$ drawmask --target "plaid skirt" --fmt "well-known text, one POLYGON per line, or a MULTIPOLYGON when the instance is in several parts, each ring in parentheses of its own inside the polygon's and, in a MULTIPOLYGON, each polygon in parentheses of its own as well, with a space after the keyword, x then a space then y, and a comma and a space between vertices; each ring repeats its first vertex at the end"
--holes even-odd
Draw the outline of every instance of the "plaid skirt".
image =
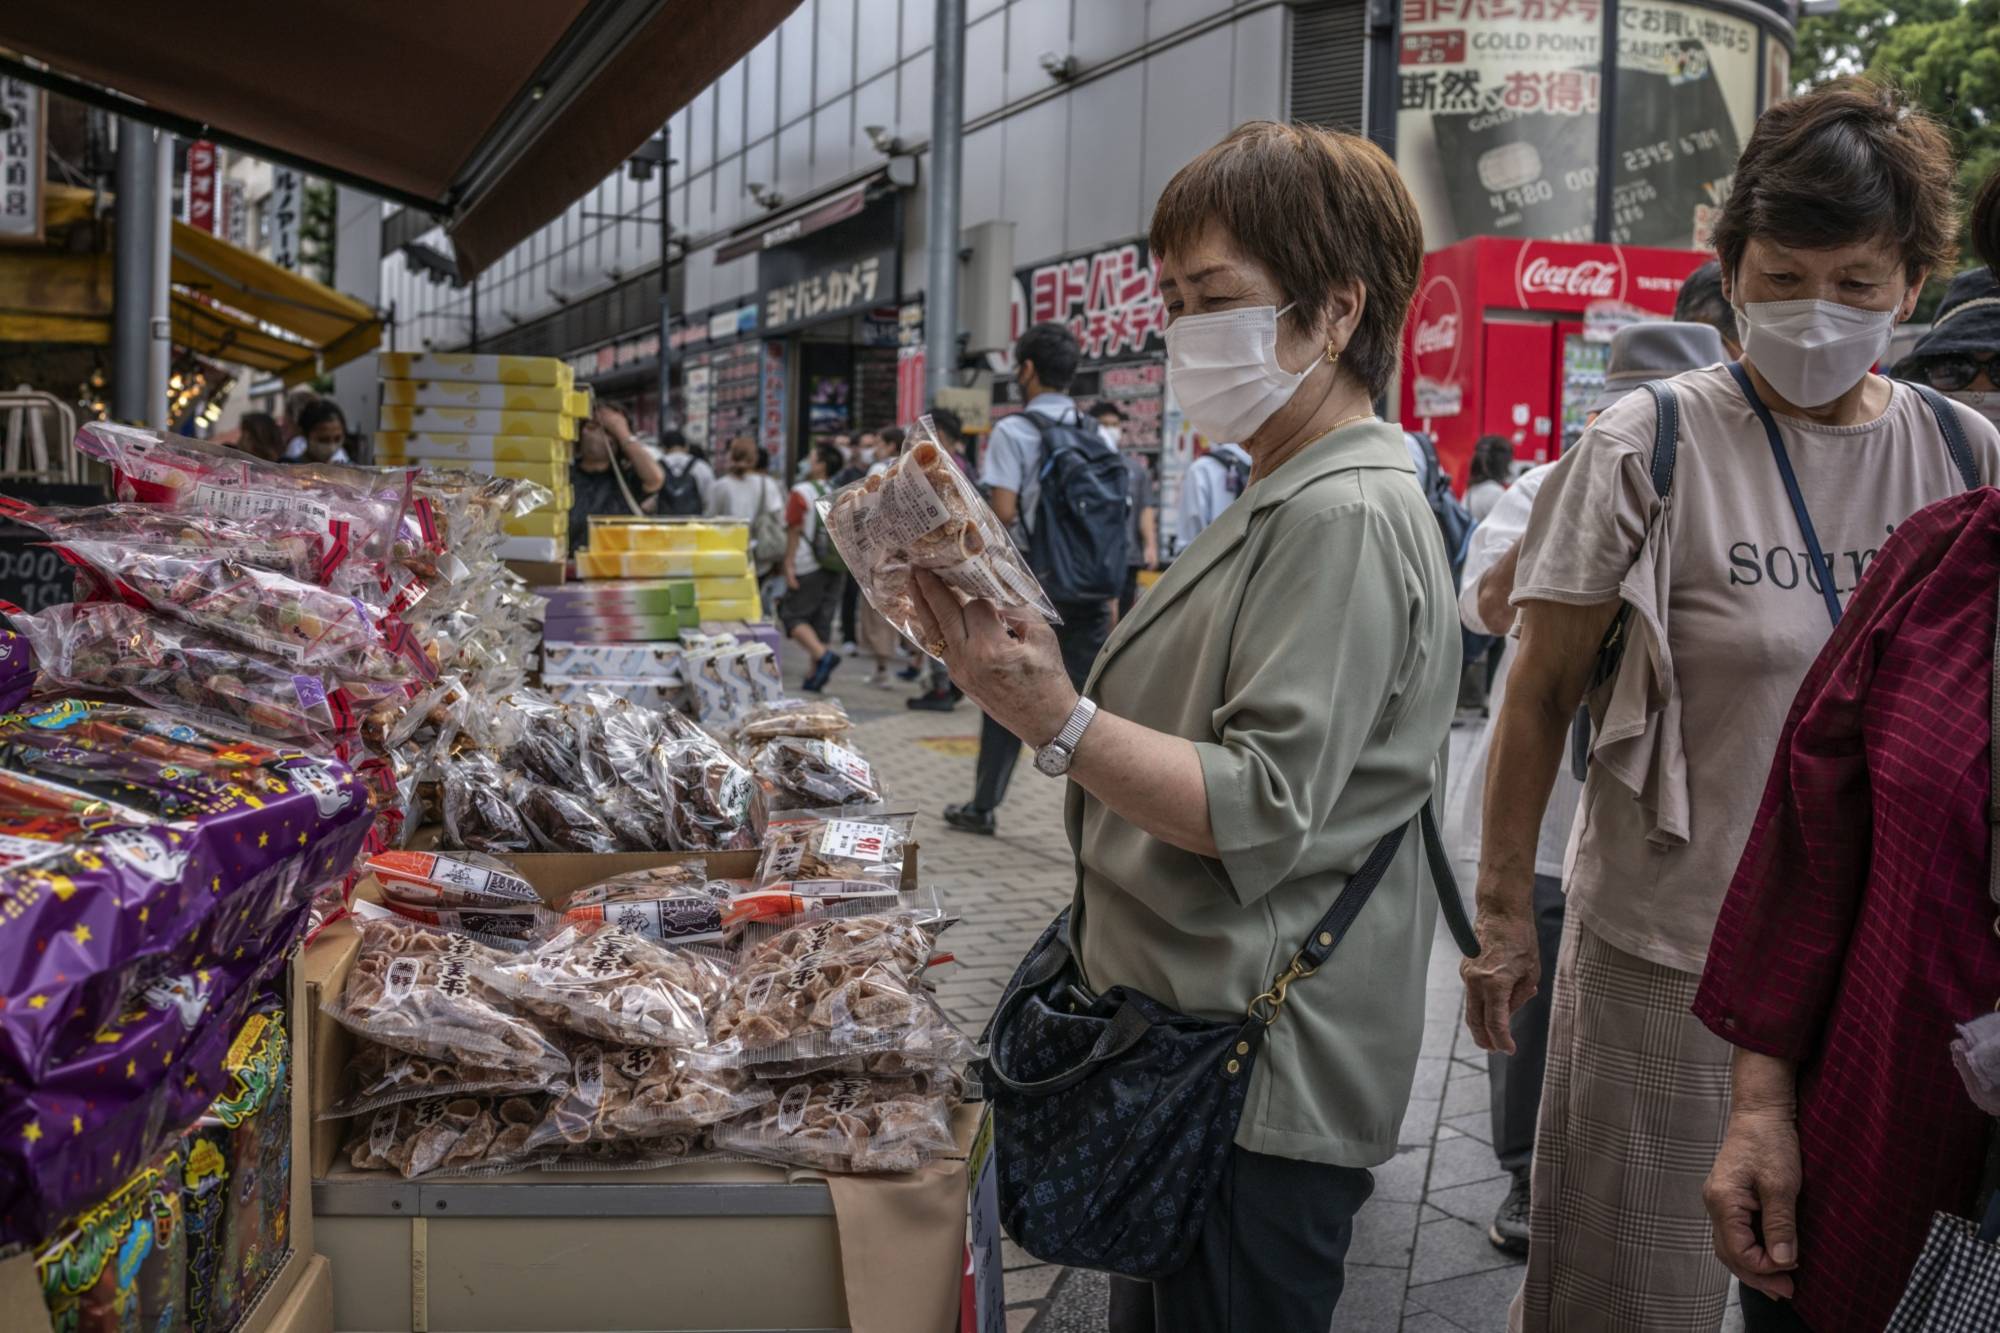
POLYGON ((1701 1188, 1725 1135, 1733 1049, 1692 1016, 1690 1008, 1701 977, 1642 960, 1609 944, 1584 926, 1573 910, 1565 923, 1552 1000, 1546 1071, 1533 1155, 1530 1253, 1524 1283, 1509 1315, 1513 1333, 1714 1333, 1722 1323, 1731 1280, 1714 1253, 1701 1188))

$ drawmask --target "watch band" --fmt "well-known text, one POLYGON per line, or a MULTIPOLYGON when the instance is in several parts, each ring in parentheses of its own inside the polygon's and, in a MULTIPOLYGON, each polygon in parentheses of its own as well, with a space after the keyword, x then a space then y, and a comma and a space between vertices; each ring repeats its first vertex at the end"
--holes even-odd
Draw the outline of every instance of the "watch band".
POLYGON ((1097 712, 1097 705, 1087 697, 1082 697, 1079 701, 1066 723, 1051 744, 1072 755, 1082 736, 1097 712))

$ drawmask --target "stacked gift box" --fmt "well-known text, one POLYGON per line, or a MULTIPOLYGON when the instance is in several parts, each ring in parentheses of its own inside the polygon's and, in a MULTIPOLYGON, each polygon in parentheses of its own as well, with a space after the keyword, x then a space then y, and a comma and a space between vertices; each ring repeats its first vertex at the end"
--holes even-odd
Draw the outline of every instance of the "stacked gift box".
MULTIPOLYGON (((586 641, 619 639, 652 640, 674 637, 682 629, 715 622, 758 622, 765 616, 748 553, 749 525, 738 522, 698 522, 592 516, 589 548, 576 555, 577 578, 583 581, 572 598, 550 605, 551 620, 578 619, 597 627, 624 628, 641 632, 595 634, 586 641)), ((551 625, 546 633, 549 639, 569 638, 551 625)))
POLYGON ((560 359, 436 353, 390 353, 379 356, 382 402, 376 446, 380 463, 419 465, 531 480, 551 490, 555 503, 507 522, 500 557, 507 560, 549 562, 566 559, 571 492, 568 473, 580 422, 590 411, 589 392, 575 388, 572 369, 560 359))

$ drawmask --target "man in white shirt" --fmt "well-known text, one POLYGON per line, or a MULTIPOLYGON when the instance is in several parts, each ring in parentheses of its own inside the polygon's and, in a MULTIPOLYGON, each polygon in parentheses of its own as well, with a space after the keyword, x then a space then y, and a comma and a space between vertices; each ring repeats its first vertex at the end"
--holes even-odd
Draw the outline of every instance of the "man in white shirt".
POLYGON ((1212 524, 1249 484, 1251 460, 1246 451, 1237 443, 1222 443, 1214 446, 1190 465, 1182 480, 1176 539, 1177 550, 1185 550, 1206 527, 1212 524))
MULTIPOLYGON (((995 421, 983 461, 981 483, 997 516, 1025 550, 1031 539, 1029 518, 1039 498, 1038 476, 1046 446, 1035 418, 1081 426, 1095 446, 1115 453, 1094 425, 1085 420, 1067 392, 1077 372, 1081 351, 1067 326, 1045 322, 1026 329, 1014 347, 1016 378, 1026 399, 1026 410, 995 421)), ((994 812, 1003 799, 1021 750, 1021 741, 989 716, 982 723, 974 798, 966 804, 945 807, 944 818, 952 829, 990 836, 998 830, 994 812)), ((1111 609, 1109 601, 1055 603, 1062 622, 1055 629, 1068 675, 1079 690, 1110 631, 1111 609)))
POLYGON ((705 460, 693 454, 683 432, 670 428, 660 436, 661 461, 665 476, 656 512, 664 516, 698 516, 712 512, 713 469, 705 460))

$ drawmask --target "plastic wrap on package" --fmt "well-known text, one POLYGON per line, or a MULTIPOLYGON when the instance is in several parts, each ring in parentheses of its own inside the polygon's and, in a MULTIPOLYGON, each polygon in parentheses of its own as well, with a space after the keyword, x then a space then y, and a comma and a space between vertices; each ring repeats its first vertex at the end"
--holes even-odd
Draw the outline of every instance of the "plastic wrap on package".
POLYGON ((689 1133, 767 1103, 773 1095, 767 1086, 735 1070, 702 1068, 668 1050, 652 1047, 624 1047, 591 1041, 577 1045, 571 1077, 552 1099, 547 1116, 528 1140, 532 1149, 570 1152, 590 1145, 689 1133))
POLYGON ((963 1096, 958 1080, 947 1073, 895 1079, 843 1076, 816 1076, 782 1087, 774 1101, 712 1130, 716 1146, 779 1162, 841 1172, 907 1172, 956 1149, 949 1116, 963 1096))
POLYGON ((481 1096, 459 1095, 435 1097, 389 1105, 356 1120, 348 1151, 350 1163, 357 1169, 394 1169, 407 1179, 440 1171, 501 1170, 530 1161, 529 1137, 545 1118, 548 1098, 540 1095, 481 1096))
POLYGON ((531 952, 499 961, 483 961, 475 970, 481 980, 520 1007, 566 1029, 604 1041, 628 1045, 692 1047, 707 1039, 707 1013, 720 997, 728 977, 725 956, 704 950, 670 948, 631 931, 601 922, 572 923, 531 952))
POLYGON ((897 630, 937 657, 945 645, 928 641, 923 621, 914 614, 916 592, 911 572, 922 568, 936 577, 963 602, 984 598, 999 606, 1029 610, 1054 623, 1060 617, 993 512, 938 442, 929 417, 922 417, 910 430, 906 450, 883 472, 858 481, 821 500, 818 507, 828 533, 868 600, 897 630))

